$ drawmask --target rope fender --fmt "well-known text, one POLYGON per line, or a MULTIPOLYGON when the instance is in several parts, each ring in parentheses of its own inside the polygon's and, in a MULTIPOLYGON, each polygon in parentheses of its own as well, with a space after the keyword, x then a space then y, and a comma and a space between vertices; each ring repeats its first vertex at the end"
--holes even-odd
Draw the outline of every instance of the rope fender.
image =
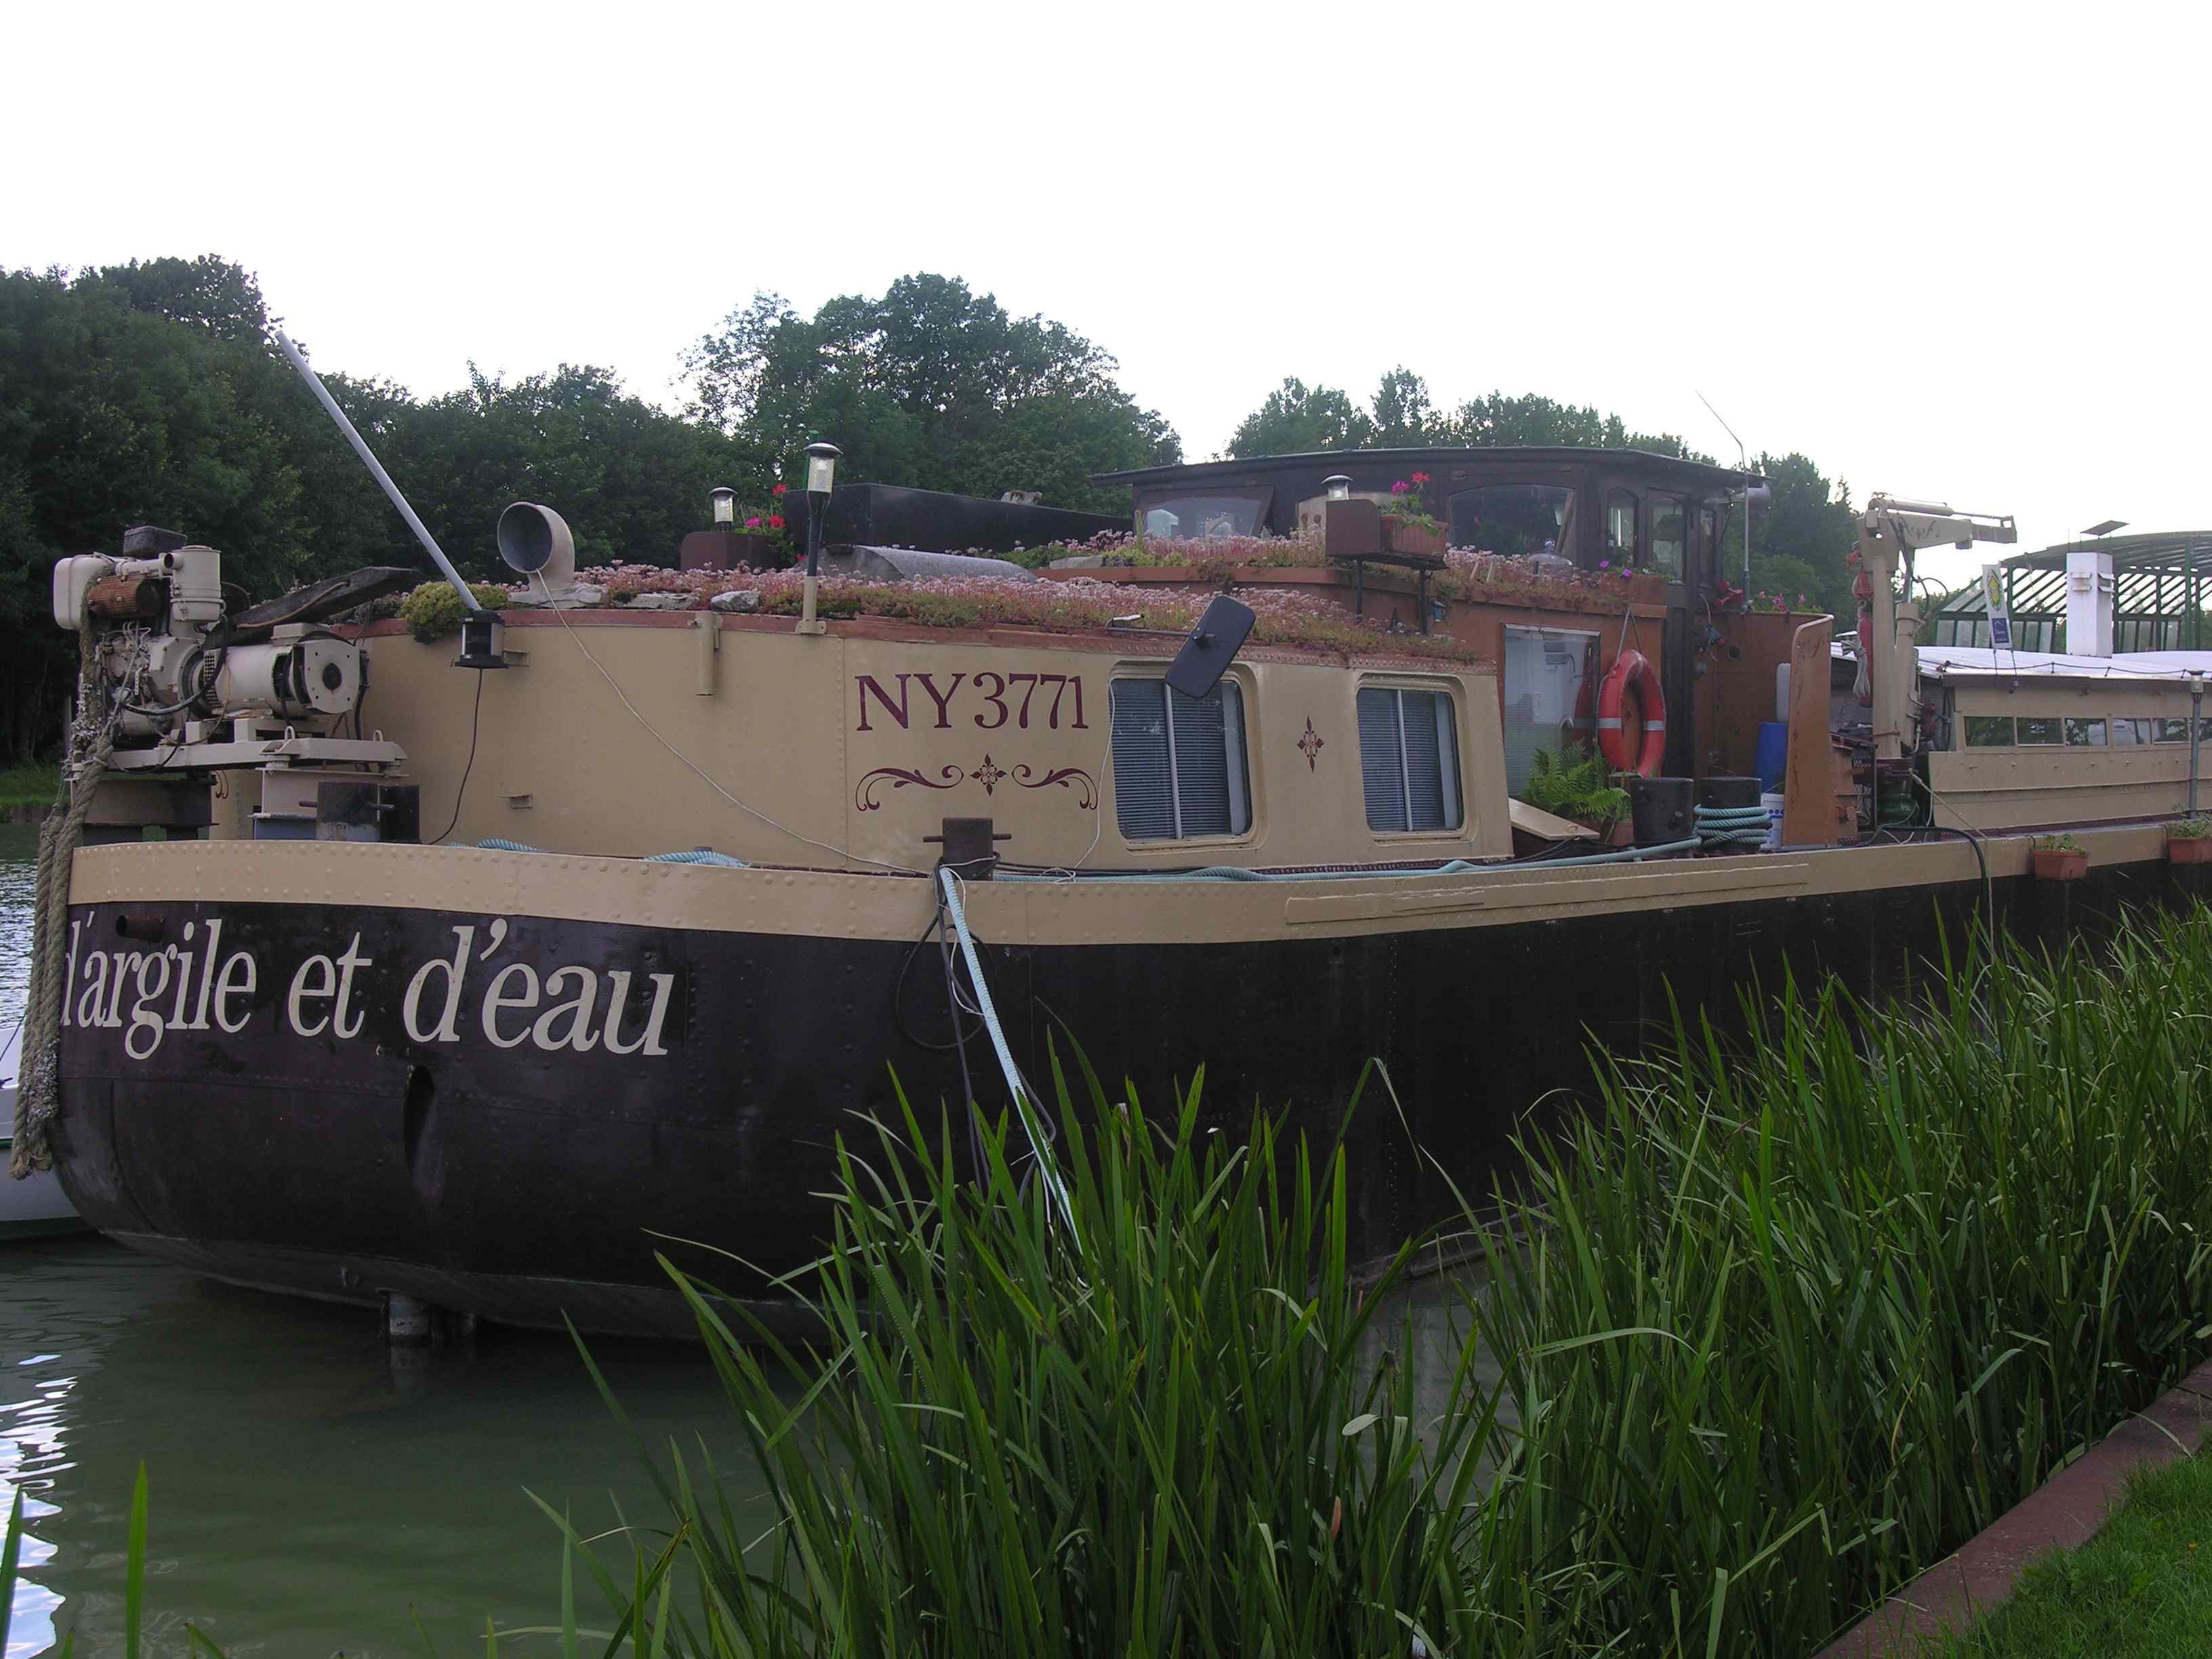
POLYGON ((108 706, 107 686, 91 630, 80 629, 79 684, 76 714, 69 732, 55 811, 41 827, 35 881, 31 981, 23 1024, 21 1066, 9 1173, 19 1180, 52 1167, 49 1130, 62 1105, 58 1046, 67 965, 68 914, 74 854, 114 746, 117 711, 108 706))

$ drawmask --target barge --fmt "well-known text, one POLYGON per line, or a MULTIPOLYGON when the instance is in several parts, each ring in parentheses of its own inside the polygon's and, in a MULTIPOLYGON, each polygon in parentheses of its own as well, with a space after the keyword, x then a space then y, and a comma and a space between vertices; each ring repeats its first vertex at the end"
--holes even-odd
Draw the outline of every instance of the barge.
POLYGON ((459 641, 351 609, 400 578, 368 573, 231 617, 211 550, 151 532, 56 571, 57 617, 84 640, 84 704, 71 738, 83 845, 59 844, 67 904, 41 917, 59 988, 43 1091, 19 1127, 19 1168, 50 1161, 85 1219, 124 1243, 231 1281, 366 1304, 395 1297, 500 1321, 653 1334, 690 1328, 654 1257, 663 1250, 775 1317, 777 1279, 820 1251, 836 1141, 899 1109, 1003 1112, 1079 1048, 1110 1090, 1157 1100, 1203 1065, 1210 1111, 1277 1110, 1317 1139, 1348 1136, 1359 1230, 1375 1251, 1437 1218, 1501 1161, 1530 1106, 1586 1079, 1589 1041, 1634 1046, 1683 1009, 1726 1015, 1746 989, 1826 973, 1871 994, 1983 918, 2057 938, 2199 890, 2166 842, 2197 790, 2202 664, 2172 658, 1917 652, 1908 567, 1917 546, 2010 537, 2010 522, 1876 496, 1861 520, 1867 612, 1846 647, 1827 618, 1749 611, 1719 566, 1724 525, 1755 478, 1665 456, 1502 450, 1293 457, 1136 474, 1133 542, 1069 549, 1046 569, 890 549, 818 549, 804 570, 625 568, 579 576, 557 513, 518 502, 498 536, 519 580, 497 611, 467 610, 459 641), (1536 756, 1595 739, 1644 782, 1644 845, 1617 849, 1518 800, 1536 756), (2036 880, 2033 839, 2063 826, 2087 854, 2085 880, 2036 880), (1375 1060, 1396 1100, 1345 1108, 1375 1060), (1781 728, 1779 790, 1744 785, 1781 728), (1006 1061, 969 1008, 988 996, 1006 1061), (1758 795, 1784 796, 1771 834, 1758 795))

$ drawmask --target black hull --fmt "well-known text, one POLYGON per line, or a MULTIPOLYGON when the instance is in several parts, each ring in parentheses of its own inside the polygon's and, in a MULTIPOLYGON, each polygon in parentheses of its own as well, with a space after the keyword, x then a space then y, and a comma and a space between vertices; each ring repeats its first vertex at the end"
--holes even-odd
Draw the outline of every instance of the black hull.
MULTIPOLYGON (((90 1223, 128 1243, 225 1279, 363 1303, 388 1289, 504 1322, 651 1334, 689 1331, 655 1251, 738 1296, 780 1307, 764 1276, 799 1266, 819 1247, 836 1137, 871 1137, 859 1115, 896 1112, 891 1071, 922 1111, 960 1097, 957 1063, 898 1034, 890 1011, 903 971, 902 1024, 929 1037, 947 1032, 936 946, 913 955, 906 944, 517 918, 470 991, 505 961, 629 976, 616 1041, 635 1053, 416 1038, 439 1012, 431 981, 408 1029, 395 976, 353 1003, 324 994, 318 972, 295 1024, 358 1018, 346 1042, 284 1029, 288 966, 358 940, 362 985, 453 953, 457 927, 486 919, 414 908, 158 902, 127 906, 131 933, 179 945, 221 918, 222 946, 267 963, 252 1015, 233 1035, 191 1029, 198 994, 180 981, 177 1019, 142 1060, 124 1054, 128 1024, 65 1029, 58 1165, 69 1197, 90 1223), (670 986, 657 1036, 645 1020, 655 973, 670 986)), ((1079 1040, 1096 1069, 1157 1104, 1202 1060, 1210 1109, 1225 1121, 1256 1103, 1286 1112, 1312 1137, 1335 1136, 1363 1066, 1380 1056, 1413 1133, 1374 1086, 1347 1129, 1364 1246, 1375 1252, 1453 1208, 1450 1182, 1477 1188, 1507 1159, 1509 1138, 1531 1105, 1586 1082, 1588 1038, 1632 1046, 1671 1023, 1674 1002, 1729 1019, 1744 988, 1827 972, 1866 994, 1898 984, 1898 965, 1963 939, 1984 898, 1970 881, 1355 937, 1224 944, 1039 946, 987 951, 989 979, 1024 1067, 1048 1076, 1048 1041, 1079 1040)), ((2110 930, 2130 905, 2184 902, 2203 888, 2199 871, 2143 862, 2098 868, 2080 884, 1999 878, 1995 902, 2008 930, 2051 940, 2110 930)), ((116 906, 76 907, 85 933, 114 946, 116 906)), ((987 1103, 1005 1093, 981 1040, 969 1059, 987 1103)), ((501 1042, 543 1013, 540 1003, 484 1028, 501 1042)))

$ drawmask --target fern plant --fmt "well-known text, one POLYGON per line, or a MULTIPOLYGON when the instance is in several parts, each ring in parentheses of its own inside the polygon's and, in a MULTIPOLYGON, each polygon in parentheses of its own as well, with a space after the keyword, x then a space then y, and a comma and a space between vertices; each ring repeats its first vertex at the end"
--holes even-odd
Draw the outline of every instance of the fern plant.
POLYGON ((1602 757, 1593 751, 1575 755, 1541 749, 1533 756, 1533 771, 1521 792, 1521 798, 1529 805, 1557 816, 1581 822, 1603 832, 1625 816, 1630 809, 1630 795, 1618 784, 1602 757))

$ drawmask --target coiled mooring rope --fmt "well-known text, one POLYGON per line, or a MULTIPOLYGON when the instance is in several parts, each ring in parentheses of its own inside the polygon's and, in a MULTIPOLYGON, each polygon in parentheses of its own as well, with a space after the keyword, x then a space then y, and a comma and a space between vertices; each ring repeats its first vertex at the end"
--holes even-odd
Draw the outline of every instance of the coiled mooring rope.
POLYGON ((89 629, 80 630, 80 663, 76 716, 70 725, 55 807, 41 828, 36 875, 31 979, 25 1015, 9 1174, 18 1179, 52 1168, 49 1128, 61 1105, 58 1042, 66 981, 70 892, 74 854, 114 746, 117 709, 112 706, 94 634, 89 629))
POLYGON ((1705 846, 1739 845, 1764 845, 1770 832, 1770 817, 1765 806, 1721 808, 1699 805, 1694 809, 1695 826, 1699 841, 1705 846))

